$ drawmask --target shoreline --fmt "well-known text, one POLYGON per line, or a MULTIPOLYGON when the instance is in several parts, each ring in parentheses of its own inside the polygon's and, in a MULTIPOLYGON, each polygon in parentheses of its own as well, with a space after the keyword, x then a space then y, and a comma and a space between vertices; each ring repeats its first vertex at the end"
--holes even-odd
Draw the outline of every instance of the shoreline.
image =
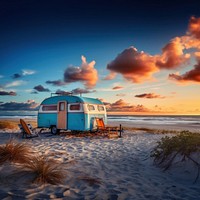
MULTIPOLYGON (((124 129, 143 129, 156 130, 163 131, 161 130, 176 131, 182 131, 187 130, 191 132, 200 132, 200 122, 199 124, 187 123, 189 124, 183 123, 179 123, 181 122, 174 124, 167 124, 163 122, 163 124, 156 124, 149 122, 151 121, 144 122, 146 121, 124 121, 120 122, 119 120, 117 121, 110 119, 108 119, 108 126, 120 126, 120 123, 124 129)), ((1 118, 0 121, 0 130, 2 129, 1 126, 3 123, 11 124, 12 129, 20 129, 18 128, 19 120, 21 118, 11 118, 7 117, 5 118, 1 118)), ((26 122, 31 124, 33 128, 37 128, 37 118, 25 118, 27 117, 23 118, 26 122)))

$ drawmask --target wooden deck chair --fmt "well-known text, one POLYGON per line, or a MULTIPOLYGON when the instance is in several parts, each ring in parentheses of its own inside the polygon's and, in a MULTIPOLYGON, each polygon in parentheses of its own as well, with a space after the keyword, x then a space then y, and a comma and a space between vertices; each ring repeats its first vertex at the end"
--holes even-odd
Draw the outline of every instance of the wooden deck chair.
POLYGON ((18 125, 23 135, 21 136, 24 138, 30 138, 37 137, 40 135, 36 132, 35 131, 30 124, 26 124, 26 122, 22 119, 20 119, 20 124, 18 125))
POLYGON ((105 124, 103 120, 103 118, 96 118, 97 131, 105 133, 109 136, 107 137, 118 137, 118 133, 119 129, 120 128, 116 127, 105 126, 105 124))

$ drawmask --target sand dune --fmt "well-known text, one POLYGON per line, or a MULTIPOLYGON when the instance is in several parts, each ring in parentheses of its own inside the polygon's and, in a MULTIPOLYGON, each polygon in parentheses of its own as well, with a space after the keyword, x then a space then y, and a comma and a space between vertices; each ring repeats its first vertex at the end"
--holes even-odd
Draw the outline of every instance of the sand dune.
POLYGON ((63 167, 65 172, 64 183, 59 185, 39 185, 31 183, 31 177, 22 171, 17 170, 12 166, 8 167, 4 166, 0 166, 0 193, 1 199, 11 197, 14 199, 186 199, 200 199, 200 190, 199 192, 200 180, 196 184, 192 184, 196 174, 194 170, 184 171, 184 166, 179 168, 179 173, 177 176, 177 170, 172 170, 165 172, 153 165, 153 161, 150 157, 150 153, 156 143, 164 135, 158 134, 150 134, 142 131, 130 132, 126 131, 121 138, 115 139, 111 139, 100 137, 75 137, 64 134, 53 136, 48 132, 40 134, 40 137, 31 139, 22 139, 16 132, 12 133, 1 131, 0 135, 0 143, 3 144, 12 136, 19 141, 27 143, 34 151, 54 159, 63 167))

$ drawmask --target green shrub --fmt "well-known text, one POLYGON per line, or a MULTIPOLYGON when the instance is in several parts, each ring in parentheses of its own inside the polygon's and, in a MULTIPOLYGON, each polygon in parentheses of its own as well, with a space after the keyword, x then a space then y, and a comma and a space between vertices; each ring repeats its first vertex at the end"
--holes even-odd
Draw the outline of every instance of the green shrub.
POLYGON ((182 131, 180 134, 172 137, 168 137, 168 136, 164 137, 159 141, 158 141, 157 145, 153 150, 151 153, 151 157, 155 158, 154 159, 154 163, 158 166, 164 169, 164 171, 169 169, 175 161, 178 156, 180 157, 179 162, 183 162, 187 160, 188 160, 192 161, 197 168, 197 176, 195 180, 195 182, 196 182, 199 176, 200 170, 200 163, 191 156, 194 153, 200 154, 200 134, 198 133, 192 133, 188 131, 182 131))

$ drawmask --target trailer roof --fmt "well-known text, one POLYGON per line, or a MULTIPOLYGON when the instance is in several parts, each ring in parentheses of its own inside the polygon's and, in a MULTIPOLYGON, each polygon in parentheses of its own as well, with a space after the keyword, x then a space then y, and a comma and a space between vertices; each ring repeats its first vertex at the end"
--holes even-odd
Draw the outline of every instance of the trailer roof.
POLYGON ((73 96, 68 96, 64 95, 66 96, 55 96, 47 98, 44 100, 43 100, 41 104, 55 104, 59 101, 67 101, 69 103, 82 103, 97 104, 104 104, 98 99, 85 97, 73 96))

